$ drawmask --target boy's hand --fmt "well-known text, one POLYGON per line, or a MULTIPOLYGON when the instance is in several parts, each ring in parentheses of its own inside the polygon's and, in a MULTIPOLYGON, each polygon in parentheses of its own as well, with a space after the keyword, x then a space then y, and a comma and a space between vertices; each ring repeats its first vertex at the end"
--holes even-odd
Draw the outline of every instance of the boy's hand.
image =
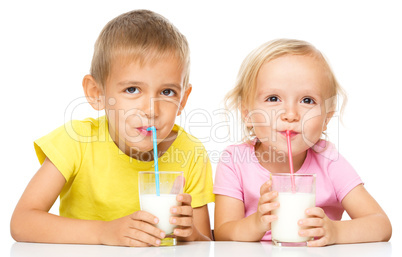
POLYGON ((328 218, 323 209, 318 207, 313 207, 315 208, 310 208, 305 211, 309 218, 299 220, 298 224, 301 228, 299 231, 299 235, 303 237, 313 237, 316 239, 308 242, 308 246, 314 247, 334 244, 336 241, 336 231, 334 221, 328 218))
POLYGON ((258 204, 256 215, 257 219, 257 226, 260 228, 261 232, 267 231, 271 229, 271 222, 277 219, 277 215, 271 215, 271 211, 276 209, 280 206, 278 202, 272 202, 278 195, 279 194, 275 191, 270 191, 270 188, 272 184, 271 180, 269 180, 261 186, 260 191, 260 198, 258 204))
POLYGON ((191 206, 192 199, 191 195, 183 193, 184 194, 178 194, 176 198, 177 202, 181 202, 181 206, 177 206, 171 207, 170 211, 172 215, 177 215, 179 216, 174 216, 170 218, 170 223, 178 226, 174 230, 174 235, 181 237, 187 237, 191 236, 194 230, 193 212, 193 208, 191 206))
POLYGON ((100 243, 107 245, 130 246, 140 247, 149 246, 159 246, 161 241, 159 241, 165 237, 165 233, 161 230, 153 226, 160 221, 155 216, 147 212, 143 211, 137 211, 132 214, 115 220, 109 221, 104 224, 106 224, 100 236, 100 243))

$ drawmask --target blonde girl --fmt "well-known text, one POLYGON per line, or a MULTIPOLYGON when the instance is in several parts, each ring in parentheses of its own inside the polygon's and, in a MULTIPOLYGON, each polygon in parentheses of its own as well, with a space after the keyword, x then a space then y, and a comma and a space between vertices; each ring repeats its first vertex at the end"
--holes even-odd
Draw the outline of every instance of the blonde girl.
POLYGON ((277 192, 270 190, 271 182, 269 178, 270 173, 289 173, 289 161, 287 153, 286 130, 291 131, 292 150, 294 169, 297 174, 316 174, 316 207, 305 210, 307 217, 298 221, 300 236, 315 238, 308 242, 308 246, 323 246, 333 244, 386 241, 391 237, 391 224, 386 214, 375 200, 366 190, 361 179, 351 165, 340 155, 332 144, 322 138, 332 117, 336 111, 337 97, 344 94, 326 60, 317 48, 307 42, 298 40, 279 39, 265 43, 250 53, 242 63, 235 88, 226 96, 226 102, 229 107, 241 113, 244 129, 247 133, 244 144, 230 146, 225 149, 217 168, 214 189, 216 195, 215 216, 215 240, 254 241, 271 240, 271 222, 279 218, 270 212, 281 207, 273 200, 278 196, 277 192), (340 221, 345 210, 352 219, 347 221, 340 221))

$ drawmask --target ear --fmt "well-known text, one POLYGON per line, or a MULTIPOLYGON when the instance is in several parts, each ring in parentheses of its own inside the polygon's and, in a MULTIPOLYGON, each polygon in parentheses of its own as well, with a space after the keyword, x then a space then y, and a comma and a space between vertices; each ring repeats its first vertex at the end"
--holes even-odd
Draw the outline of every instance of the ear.
POLYGON ((184 108, 187 102, 189 96, 192 90, 192 86, 193 85, 189 84, 185 92, 184 93, 183 97, 180 103, 179 112, 178 110, 177 116, 179 116, 184 108))
POLYGON ((242 118, 243 119, 246 126, 250 128, 254 127, 253 126, 250 115, 248 108, 242 104, 241 110, 241 114, 242 118))
POLYGON ((83 84, 83 89, 87 100, 90 105, 96 110, 103 110, 105 107, 105 97, 103 91, 101 87, 96 81, 92 75, 86 75, 83 79, 82 86, 83 84))
POLYGON ((335 111, 332 111, 328 112, 326 117, 325 120, 323 127, 323 131, 326 131, 327 130, 327 126, 329 122, 335 113, 335 111))
POLYGON ((325 105, 324 105, 326 116, 323 126, 323 131, 325 131, 327 130, 327 126, 331 119, 335 113, 336 111, 337 97, 335 96, 330 98, 329 97, 326 101, 325 99, 325 105))

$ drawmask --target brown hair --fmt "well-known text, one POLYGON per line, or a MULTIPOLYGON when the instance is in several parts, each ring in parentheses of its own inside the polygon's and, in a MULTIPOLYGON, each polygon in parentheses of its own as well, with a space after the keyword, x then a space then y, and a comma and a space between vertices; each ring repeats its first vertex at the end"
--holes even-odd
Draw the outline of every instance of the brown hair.
POLYGON ((185 89, 188 85, 189 79, 189 74, 190 56, 188 43, 184 35, 182 35, 176 27, 161 15, 148 10, 135 10, 121 15, 108 22, 101 32, 95 44, 93 57, 91 65, 90 73, 103 88, 110 73, 112 63, 118 58, 122 58, 127 61, 137 61, 142 65, 149 61, 156 61, 161 58, 170 57, 178 58, 182 64, 181 68, 186 69, 186 74, 183 83, 185 89))

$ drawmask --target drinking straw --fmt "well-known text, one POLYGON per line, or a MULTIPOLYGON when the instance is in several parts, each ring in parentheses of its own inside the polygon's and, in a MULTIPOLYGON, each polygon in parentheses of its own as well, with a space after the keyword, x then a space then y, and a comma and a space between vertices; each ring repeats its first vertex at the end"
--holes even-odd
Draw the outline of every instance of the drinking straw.
POLYGON ((292 193, 295 193, 295 186, 294 173, 293 160, 291 147, 290 132, 288 129, 286 132, 287 142, 288 154, 289 158, 289 162, 291 177, 292 189, 292 193))
POLYGON ((153 141, 154 160, 155 175, 156 193, 157 196, 160 196, 160 186, 159 177, 158 160, 157 141, 157 135, 155 126, 152 126, 147 128, 147 131, 152 131, 153 141))

